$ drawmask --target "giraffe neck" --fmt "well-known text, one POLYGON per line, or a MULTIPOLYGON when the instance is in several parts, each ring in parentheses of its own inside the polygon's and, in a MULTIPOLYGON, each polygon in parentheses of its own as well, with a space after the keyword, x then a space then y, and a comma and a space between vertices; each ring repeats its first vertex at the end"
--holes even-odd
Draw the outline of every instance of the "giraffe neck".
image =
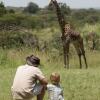
POLYGON ((64 15, 61 13, 61 10, 56 0, 55 0, 53 1, 52 1, 55 7, 58 20, 59 24, 61 28, 62 34, 63 37, 65 33, 64 29, 66 21, 65 23, 64 15))

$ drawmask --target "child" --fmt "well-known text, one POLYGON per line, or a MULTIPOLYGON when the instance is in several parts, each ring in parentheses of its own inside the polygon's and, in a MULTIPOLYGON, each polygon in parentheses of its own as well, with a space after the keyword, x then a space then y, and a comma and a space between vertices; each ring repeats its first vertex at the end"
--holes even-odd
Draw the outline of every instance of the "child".
POLYGON ((50 77, 51 84, 48 84, 47 87, 48 92, 49 100, 64 100, 63 96, 63 92, 62 88, 61 88, 59 83, 60 81, 60 75, 57 73, 52 73, 50 77))

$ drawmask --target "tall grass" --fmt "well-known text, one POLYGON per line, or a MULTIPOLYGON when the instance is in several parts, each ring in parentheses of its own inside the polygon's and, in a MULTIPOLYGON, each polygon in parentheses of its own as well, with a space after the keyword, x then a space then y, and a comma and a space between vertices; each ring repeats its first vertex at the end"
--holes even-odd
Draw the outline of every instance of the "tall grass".
MULTIPOLYGON (((79 64, 77 55, 75 53, 74 55, 70 57, 70 69, 68 70, 63 68, 63 57, 61 57, 58 55, 54 58, 49 54, 47 53, 39 52, 35 50, 25 48, 21 50, 13 50, 15 49, 9 50, 0 50, 1 53, 0 58, 0 100, 12 100, 11 92, 10 90, 13 80, 16 70, 17 66, 22 65, 20 64, 25 64, 25 60, 26 56, 31 55, 29 54, 34 54, 39 57, 40 57, 41 61, 41 65, 40 67, 43 72, 48 79, 49 81, 49 77, 52 72, 56 72, 60 73, 61 77, 61 84, 64 90, 64 96, 65 100, 99 100, 100 98, 100 94, 99 96, 100 90, 100 67, 100 52, 96 51, 92 52, 88 51, 86 51, 87 61, 88 59, 88 64, 89 68, 87 69, 85 69, 84 61, 82 61, 83 63, 83 69, 80 70, 79 68, 79 64)), ((47 93, 46 95, 44 100, 47 100, 47 93)))
POLYGON ((87 35, 88 33, 93 31, 94 32, 98 35, 100 36, 100 24, 98 23, 93 25, 87 24, 85 24, 84 27, 80 28, 79 29, 83 35, 87 35))

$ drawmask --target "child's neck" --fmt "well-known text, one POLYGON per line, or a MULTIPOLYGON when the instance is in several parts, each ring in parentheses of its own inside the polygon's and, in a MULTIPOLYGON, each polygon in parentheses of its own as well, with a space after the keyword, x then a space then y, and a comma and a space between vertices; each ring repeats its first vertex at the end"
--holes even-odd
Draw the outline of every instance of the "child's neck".
POLYGON ((58 86, 60 84, 58 83, 54 83, 52 84, 58 86))

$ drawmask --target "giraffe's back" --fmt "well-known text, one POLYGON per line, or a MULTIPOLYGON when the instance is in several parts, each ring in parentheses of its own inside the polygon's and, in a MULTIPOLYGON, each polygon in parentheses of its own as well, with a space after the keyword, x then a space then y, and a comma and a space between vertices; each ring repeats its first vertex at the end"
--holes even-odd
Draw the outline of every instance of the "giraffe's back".
POLYGON ((79 32, 72 31, 74 30, 70 30, 67 34, 67 36, 68 34, 71 40, 72 41, 76 41, 81 38, 81 37, 79 32))

